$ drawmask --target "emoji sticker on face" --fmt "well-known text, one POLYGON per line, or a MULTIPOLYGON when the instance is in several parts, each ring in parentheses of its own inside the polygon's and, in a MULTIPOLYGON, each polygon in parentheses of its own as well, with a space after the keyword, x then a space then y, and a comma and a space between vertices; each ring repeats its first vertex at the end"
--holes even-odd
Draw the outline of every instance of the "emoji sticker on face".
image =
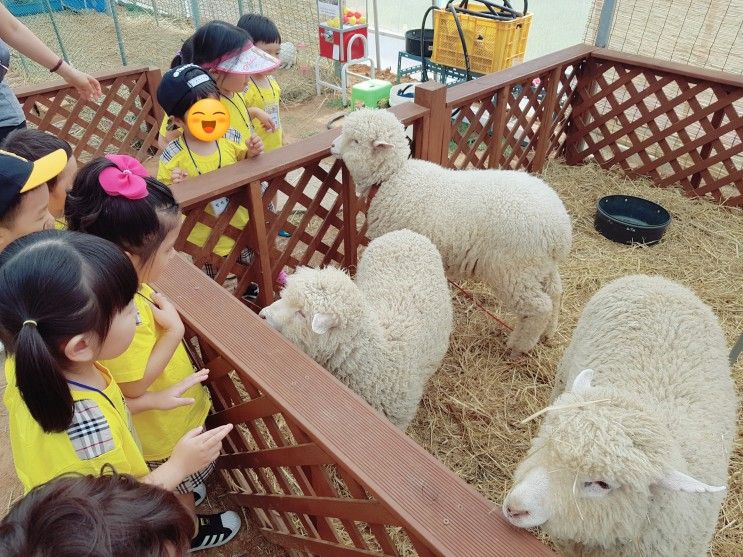
POLYGON ((196 138, 202 141, 214 141, 222 137, 228 130, 230 123, 230 118, 229 113, 225 105, 217 99, 210 98, 201 100, 194 104, 189 110, 186 115, 186 123, 190 132, 196 138))

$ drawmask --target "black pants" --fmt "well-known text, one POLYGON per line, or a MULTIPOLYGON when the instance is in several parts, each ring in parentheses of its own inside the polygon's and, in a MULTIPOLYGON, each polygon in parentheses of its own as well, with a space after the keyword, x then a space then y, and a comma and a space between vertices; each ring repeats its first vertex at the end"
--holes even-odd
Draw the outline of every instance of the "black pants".
POLYGON ((26 123, 25 121, 15 126, 8 126, 0 127, 0 143, 2 143, 9 134, 15 130, 22 129, 26 128, 26 123))

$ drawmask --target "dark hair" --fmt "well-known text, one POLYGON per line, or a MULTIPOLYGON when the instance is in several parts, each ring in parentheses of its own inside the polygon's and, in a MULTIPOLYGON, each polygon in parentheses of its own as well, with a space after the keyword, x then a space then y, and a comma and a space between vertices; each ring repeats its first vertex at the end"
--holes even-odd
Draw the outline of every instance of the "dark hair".
MULTIPOLYGON (((57 137, 49 133, 36 129, 27 128, 13 131, 5 138, 0 148, 22 157, 30 161, 35 161, 59 149, 63 149, 67 155, 68 159, 73 158, 73 151, 71 146, 68 142, 57 137)), ((53 191, 57 183, 57 178, 55 177, 47 181, 50 191, 53 191)))
POLYGON ((9 513, 0 523, 0 554, 6 557, 130 557, 135 556, 168 557, 168 546, 175 549, 178 557, 187 555, 194 526, 193 520, 174 494, 158 487, 143 483, 128 475, 118 475, 109 468, 100 476, 64 475, 36 487, 12 506, 9 513))
POLYGON ((281 43, 282 41, 280 33, 275 23, 268 17, 258 14, 250 13, 241 16, 237 24, 238 27, 248 32, 254 43, 260 42, 269 44, 274 43, 281 43))
POLYGON ((157 98, 159 103, 167 113, 169 117, 175 117, 183 119, 190 108, 200 100, 211 98, 220 99, 219 87, 207 71, 196 65, 191 64, 182 66, 169 70, 163 75, 157 90, 157 98), (199 75, 209 79, 194 86, 186 86, 184 80, 190 80, 189 76, 200 76, 199 75), (173 74, 179 74, 178 78, 173 74))
POLYGON ((143 263, 148 262, 157 251, 167 234, 179 223, 180 207, 169 188, 153 178, 146 176, 148 195, 142 199, 133 200, 120 196, 112 196, 105 192, 98 181, 101 172, 116 165, 108 159, 101 157, 93 160, 82 168, 76 176, 65 204, 65 216, 68 229, 93 235, 111 241, 125 251, 138 256, 143 263), (173 217, 163 219, 162 215, 173 217))
POLYGON ((188 63, 192 63, 200 66, 214 61, 230 53, 241 49, 252 38, 245 30, 223 21, 213 20, 202 26, 182 44, 181 50, 173 59, 171 63, 172 68, 188 63))
POLYGON ((15 358, 17 387, 31 414, 45 432, 60 432, 69 427, 73 414, 73 400, 63 373, 70 363, 64 353, 64 344, 73 336, 91 331, 96 333, 101 340, 107 336, 113 318, 130 303, 138 287, 137 275, 128 257, 115 245, 105 240, 74 232, 48 230, 31 234, 15 240, 0 253, 0 340, 15 358))

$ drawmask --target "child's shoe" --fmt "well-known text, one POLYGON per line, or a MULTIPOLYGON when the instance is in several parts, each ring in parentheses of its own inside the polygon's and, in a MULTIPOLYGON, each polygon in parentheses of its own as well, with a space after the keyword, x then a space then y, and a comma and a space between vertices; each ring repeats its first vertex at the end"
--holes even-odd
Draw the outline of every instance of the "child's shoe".
POLYGON ((191 542, 191 552, 194 552, 224 545, 233 539, 239 531, 241 524, 240 516, 235 511, 227 511, 219 514, 207 515, 197 515, 199 529, 196 535, 191 542))
POLYGON ((206 498, 207 492, 205 483, 201 483, 192 491, 194 498, 195 506, 199 506, 206 498))

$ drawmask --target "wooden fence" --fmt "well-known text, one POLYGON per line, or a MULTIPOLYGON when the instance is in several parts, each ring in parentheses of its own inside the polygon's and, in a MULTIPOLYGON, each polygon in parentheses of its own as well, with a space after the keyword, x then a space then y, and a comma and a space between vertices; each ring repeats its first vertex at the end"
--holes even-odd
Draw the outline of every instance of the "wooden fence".
MULTIPOLYGON (((254 309, 269 304, 275 295, 274 280, 280 270, 305 265, 335 264, 353 269, 365 237, 365 201, 355 197, 348 170, 328 154, 338 130, 325 132, 302 142, 179 184, 174 190, 186 216, 177 248, 189 255, 195 266, 178 258, 157 287, 174 299, 209 369, 215 412, 209 422, 238 424, 218 465, 240 504, 249 511, 266 536, 298 555, 348 556, 369 555, 546 555, 550 552, 527 534, 510 529, 485 501, 327 373, 264 324, 240 301, 251 281, 261 286, 254 309), (199 248, 186 239, 198 222, 212 228, 207 244, 199 248), (229 224, 239 206, 247 207, 251 219, 243 231, 229 224), (222 235, 234 239, 234 247, 225 258, 211 253, 222 235), (208 203, 228 195, 227 209, 217 218, 206 212, 208 203), (215 266, 219 283, 228 283, 231 295, 197 269, 207 263, 215 266), (258 253, 252 265, 240 263, 240 253, 248 246, 258 253), (269 202, 278 193, 286 198, 277 213, 269 211, 269 202), (278 238, 281 228, 290 231, 291 238, 278 238)), ((415 156, 456 168, 513 168, 539 172, 549 157, 564 156, 571 165, 593 159, 606 168, 617 166, 629 173, 647 175, 660 187, 680 182, 689 195, 703 195, 732 206, 743 207, 741 78, 578 46, 448 89, 429 82, 417 90, 416 102, 395 107, 392 111, 412 130, 415 156)), ((106 98, 100 105, 75 101, 68 88, 59 85, 18 91, 30 122, 69 139, 82 159, 112 151, 130 152, 142 160, 152 155, 161 114, 153 99, 160 73, 142 68, 101 76, 106 98)))

